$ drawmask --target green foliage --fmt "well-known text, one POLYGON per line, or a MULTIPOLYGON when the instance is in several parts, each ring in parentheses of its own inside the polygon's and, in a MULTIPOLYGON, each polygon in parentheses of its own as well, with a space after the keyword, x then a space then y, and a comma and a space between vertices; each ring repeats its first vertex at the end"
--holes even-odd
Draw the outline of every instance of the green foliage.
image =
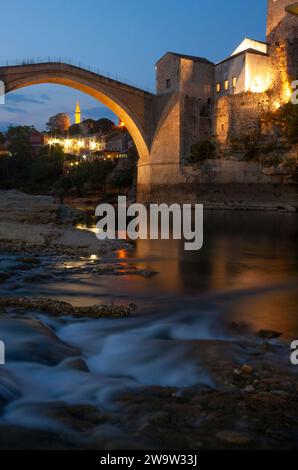
POLYGON ((107 177, 113 170, 116 164, 113 160, 107 160, 99 159, 88 162, 82 162, 78 165, 72 168, 67 176, 60 177, 56 182, 54 186, 54 191, 61 199, 71 193, 72 195, 74 192, 77 197, 82 197, 90 192, 99 191, 105 191, 107 177))
POLYGON ((5 137, 3 133, 3 132, 0 131, 0 146, 3 146, 5 142, 5 137))
POLYGON ((293 104, 290 102, 281 107, 274 113, 274 117, 277 122, 281 127, 285 136, 290 143, 294 144, 298 144, 298 106, 293 104))
POLYGON ((105 118, 100 118, 102 119, 97 120, 95 126, 95 132, 98 133, 107 134, 111 132, 115 127, 115 126, 114 122, 109 119, 105 118))
POLYGON ((30 126, 17 126, 15 127, 10 127, 6 134, 7 148, 14 156, 22 158, 22 159, 31 158, 32 148, 30 142, 30 136, 33 130, 35 131, 34 127, 30 126))
MULTIPOLYGON (((109 119, 105 118, 102 118, 98 120, 88 119, 82 122, 82 125, 85 124, 85 129, 89 127, 88 131, 88 135, 99 134, 104 134, 102 135, 109 134, 115 127, 115 126, 114 122, 109 119)), ((69 131, 69 136, 75 136, 80 135, 80 125, 78 124, 74 124, 69 127, 68 133, 69 131)))
POLYGON ((214 143, 210 140, 204 139, 195 144, 191 147, 190 162, 195 163, 201 162, 208 159, 212 159, 216 157, 216 148, 214 143))
POLYGON ((56 182, 63 174, 63 164, 65 159, 65 155, 61 147, 57 146, 51 146, 53 147, 46 146, 41 149, 37 157, 32 159, 27 168, 27 184, 31 191, 47 191, 53 187, 56 182))
POLYGON ((66 133, 70 126, 70 118, 68 114, 66 113, 59 113, 51 117, 46 125, 47 128, 51 134, 62 135, 62 137, 66 133))
MULTIPOLYGON (((115 168, 121 161, 117 160, 98 158, 92 161, 83 161, 69 167, 69 172, 65 173, 65 162, 78 163, 76 157, 64 154, 63 150, 59 145, 46 146, 42 147, 37 155, 30 144, 30 136, 34 128, 26 126, 18 126, 8 130, 7 134, 8 150, 12 153, 12 157, 1 157, 0 162, 0 189, 17 189, 34 193, 54 193, 62 200, 68 195, 83 196, 96 191, 106 191, 108 178, 115 168)), ((115 183, 111 185, 116 188, 131 186, 135 179, 137 164, 137 152, 133 149, 129 152, 128 167, 124 165, 123 170, 115 175, 115 183)), ((115 127, 111 120, 101 120, 103 126, 115 127)), ((108 182, 110 187, 112 179, 108 182)))

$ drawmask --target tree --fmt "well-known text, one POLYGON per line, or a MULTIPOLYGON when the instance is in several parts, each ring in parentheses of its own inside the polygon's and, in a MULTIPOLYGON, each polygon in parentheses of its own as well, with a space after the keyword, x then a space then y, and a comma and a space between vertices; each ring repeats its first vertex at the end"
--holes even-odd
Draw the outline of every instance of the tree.
POLYGON ((18 126, 14 127, 10 126, 6 134, 6 140, 8 144, 8 150, 15 156, 20 157, 23 159, 27 158, 31 158, 32 151, 32 147, 30 141, 30 135, 36 129, 32 126, 18 126))
POLYGON ((298 144, 298 106, 291 103, 291 102, 284 105, 276 111, 274 117, 278 125, 280 125, 282 129, 284 134, 289 142, 293 144, 298 144))
POLYGON ((59 113, 51 117, 46 125, 47 129, 53 134, 60 134, 64 135, 67 131, 69 129, 70 125, 71 124, 69 115, 66 113, 59 113))
POLYGON ((3 146, 5 142, 5 137, 3 133, 3 132, 0 131, 0 146, 3 146))
POLYGON ((13 189, 15 188, 22 189, 26 183, 28 165, 29 165, 32 159, 32 147, 30 141, 30 135, 35 129, 29 126, 18 126, 14 127, 10 127, 7 132, 6 135, 7 150, 13 155, 13 158, 0 158, 0 172, 1 176, 0 185, 1 189, 13 189))
POLYGON ((53 147, 44 146, 40 151, 37 157, 31 161, 27 168, 27 181, 30 189, 36 191, 45 191, 52 190, 57 181, 63 174, 63 164, 65 159, 65 155, 62 148, 59 146, 51 146, 53 147))
POLYGON ((110 133, 115 127, 115 126, 114 122, 109 119, 105 118, 102 118, 96 121, 95 129, 95 132, 106 134, 110 133))

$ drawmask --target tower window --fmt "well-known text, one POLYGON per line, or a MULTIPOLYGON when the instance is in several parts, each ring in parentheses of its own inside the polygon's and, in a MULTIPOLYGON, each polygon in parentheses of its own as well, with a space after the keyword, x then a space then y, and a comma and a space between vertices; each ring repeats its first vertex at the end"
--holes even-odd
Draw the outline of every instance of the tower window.
POLYGON ((233 77, 232 82, 232 87, 235 88, 236 88, 237 82, 237 77, 233 77))
POLYGON ((167 79, 166 82, 166 88, 169 89, 171 88, 171 79, 167 79))
POLYGON ((226 80, 224 82, 224 89, 227 91, 229 88, 229 82, 230 81, 226 80))
POLYGON ((222 84, 218 83, 216 85, 216 92, 219 93, 220 93, 221 89, 221 85, 222 84))

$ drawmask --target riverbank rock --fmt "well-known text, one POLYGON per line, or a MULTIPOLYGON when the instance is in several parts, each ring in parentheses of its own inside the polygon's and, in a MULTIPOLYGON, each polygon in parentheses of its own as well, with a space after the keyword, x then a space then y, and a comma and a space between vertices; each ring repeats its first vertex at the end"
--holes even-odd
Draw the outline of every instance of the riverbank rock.
POLYGON ((224 442, 231 444, 235 444, 242 445, 248 444, 252 441, 251 440, 248 436, 238 432, 226 430, 220 432, 216 435, 218 439, 224 442))
POLYGON ((260 337, 264 339, 274 339, 278 338, 282 336, 282 334, 283 333, 272 330, 262 329, 259 333, 260 337))
POLYGON ((0 308, 17 308, 34 311, 39 311, 56 316, 70 316, 80 318, 80 317, 103 318, 118 318, 128 317, 136 308, 134 304, 124 305, 98 305, 78 307, 74 307, 69 303, 57 300, 40 297, 4 297, 0 297, 0 308))

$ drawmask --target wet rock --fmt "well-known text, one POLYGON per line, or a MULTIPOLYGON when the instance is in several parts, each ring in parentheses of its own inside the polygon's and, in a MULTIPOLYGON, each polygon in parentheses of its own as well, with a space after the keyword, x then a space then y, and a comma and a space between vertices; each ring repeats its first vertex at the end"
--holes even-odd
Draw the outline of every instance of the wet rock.
POLYGON ((52 418, 56 419, 64 425, 73 430, 80 432, 90 431, 97 426, 106 422, 107 418, 99 409, 94 406, 88 405, 72 405, 62 404, 60 405, 49 406, 47 410, 47 415, 52 418))
POLYGON ((243 392, 247 393, 251 393, 255 391, 255 390, 254 386, 250 385, 249 385, 243 389, 243 392))
POLYGON ((84 359, 79 357, 77 358, 70 358, 65 360, 61 365, 61 367, 70 368, 78 371, 85 372, 89 372, 89 369, 84 359))
POLYGON ((21 257, 16 260, 22 263, 27 264, 39 265, 40 263, 39 259, 33 256, 29 256, 27 257, 21 257))
POLYGON ((41 321, 25 318, 5 318, 1 317, 0 324, 1 337, 5 344, 5 355, 6 363, 16 362, 31 363, 32 371, 35 367, 36 363, 52 366, 57 365, 68 358, 75 357, 79 357, 81 354, 77 348, 70 346, 60 340, 51 329, 45 325, 41 321))
POLYGON ((19 390, 17 385, 10 374, 10 373, 4 370, 0 370, 0 408, 1 410, 2 406, 6 406, 9 402, 13 400, 21 397, 21 391, 19 390))
POLYGON ((67 315, 71 315, 74 313, 74 309, 71 304, 64 302, 56 300, 39 297, 34 298, 32 297, 0 297, 0 307, 16 307, 23 308, 27 310, 36 310, 55 315, 60 315, 64 314, 67 315))
POLYGON ((7 272, 4 272, 0 273, 0 283, 2 283, 9 279, 10 278, 12 274, 7 272))
POLYGON ((98 305, 79 307, 74 307, 69 303, 53 299, 49 299, 41 297, 4 297, 0 297, 0 308, 16 307, 28 310, 41 311, 54 316, 71 316, 80 318, 80 317, 103 318, 118 318, 128 317, 135 308, 135 304, 125 305, 98 305))
POLYGON ((242 365, 240 369, 241 373, 245 375, 251 375, 253 371, 253 370, 252 366, 248 365, 244 364, 246 365, 242 365))
POLYGON ((33 269, 34 269, 35 266, 31 264, 21 264, 23 265, 18 265, 12 268, 15 271, 29 271, 33 269))
POLYGON ((216 437, 220 440, 226 443, 232 444, 243 445, 248 444, 251 442, 251 438, 244 434, 238 432, 226 430, 216 433, 216 437))
POLYGON ((71 440, 69 436, 65 436, 60 432, 56 433, 39 429, 28 429, 28 427, 21 427, 15 426, 11 425, 0 425, 0 449, 11 450, 68 450, 79 449, 81 450, 85 447, 82 445, 73 438, 71 440))
POLYGON ((130 316, 131 311, 131 307, 124 305, 93 305, 95 306, 83 307, 79 307, 75 308, 74 316, 79 317, 83 317, 87 316, 93 318, 103 318, 107 317, 107 318, 111 317, 115 318, 119 317, 121 318, 130 316))
POLYGON ((278 338, 282 336, 282 334, 283 333, 272 330, 263 329, 259 331, 259 336, 264 339, 274 339, 278 338))
POLYGON ((138 270, 134 273, 142 277, 146 278, 150 278, 158 274, 159 273, 155 271, 145 270, 138 270))

